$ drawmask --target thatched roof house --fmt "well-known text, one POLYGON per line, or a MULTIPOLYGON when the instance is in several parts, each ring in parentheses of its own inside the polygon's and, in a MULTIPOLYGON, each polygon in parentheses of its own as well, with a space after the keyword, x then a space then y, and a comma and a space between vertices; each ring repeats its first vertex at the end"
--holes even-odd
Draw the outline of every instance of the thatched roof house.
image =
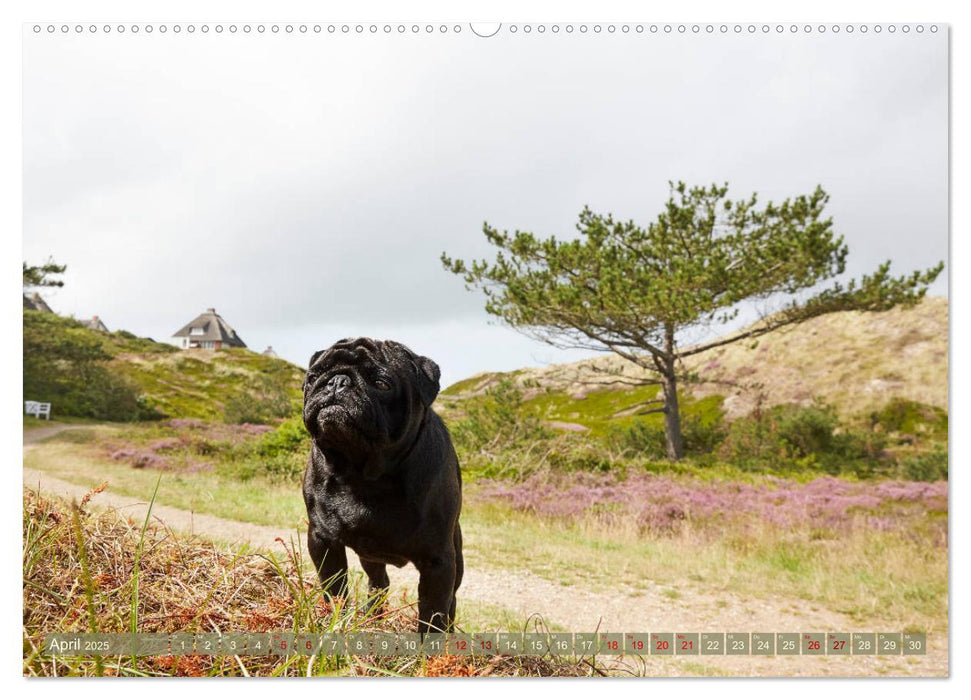
POLYGON ((246 345, 231 326, 220 316, 216 312, 213 307, 208 309, 176 332, 168 342, 183 349, 196 348, 216 349, 230 347, 246 347, 246 345))
POLYGON ((31 310, 44 312, 53 313, 51 309, 40 295, 36 291, 29 294, 25 293, 23 295, 23 308, 31 310))
POLYGON ((105 332, 110 332, 99 316, 95 315, 90 319, 80 319, 79 322, 89 329, 105 332))

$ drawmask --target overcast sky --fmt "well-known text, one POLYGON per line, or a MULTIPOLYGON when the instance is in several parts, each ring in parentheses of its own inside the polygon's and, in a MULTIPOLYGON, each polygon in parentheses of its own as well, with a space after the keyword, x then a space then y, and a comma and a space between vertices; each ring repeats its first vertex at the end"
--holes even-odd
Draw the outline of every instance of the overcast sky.
MULTIPOLYGON (((474 373, 575 358, 488 321, 480 298, 441 267, 441 252, 464 258, 489 255, 481 223, 568 238, 583 205, 646 225, 658 215, 671 179, 697 184, 727 181, 736 198, 757 191, 763 201, 808 193, 819 183, 831 194, 828 211, 850 248, 848 274, 858 276, 890 257, 898 274, 947 260, 947 30, 934 34, 736 35, 509 34, 483 39, 463 33, 427 36, 175 34, 26 36, 24 50, 24 260, 37 263, 50 255, 68 266, 64 289, 43 293, 57 313, 101 317, 108 326, 163 340, 212 305, 256 352, 271 344, 284 357, 304 367, 311 353, 349 335, 399 339, 439 362, 446 385, 474 373)), ((931 292, 946 295, 946 269, 931 292)))

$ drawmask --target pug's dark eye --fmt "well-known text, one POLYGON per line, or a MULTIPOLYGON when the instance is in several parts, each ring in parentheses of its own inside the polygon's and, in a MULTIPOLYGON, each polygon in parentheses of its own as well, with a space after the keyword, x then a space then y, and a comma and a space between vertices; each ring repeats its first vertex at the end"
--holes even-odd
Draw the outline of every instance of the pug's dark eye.
POLYGON ((391 387, 389 383, 382 379, 378 379, 374 381, 374 386, 380 390, 385 391, 390 390, 391 387))

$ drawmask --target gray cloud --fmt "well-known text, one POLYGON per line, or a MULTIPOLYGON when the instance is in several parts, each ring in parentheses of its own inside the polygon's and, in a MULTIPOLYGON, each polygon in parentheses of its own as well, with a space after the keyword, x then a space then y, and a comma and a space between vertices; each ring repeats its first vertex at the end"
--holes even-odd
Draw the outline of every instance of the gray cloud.
MULTIPOLYGON (((256 350, 269 343, 300 364, 313 350, 346 333, 406 336, 441 361, 447 378, 566 357, 485 322, 481 300, 440 267, 441 251, 466 258, 490 254, 481 236, 481 222, 568 237, 583 204, 648 224, 666 198, 668 178, 700 183, 728 181, 737 196, 757 190, 764 201, 805 193, 820 183, 832 194, 830 212, 851 248, 849 272, 857 275, 892 257, 899 273, 947 259, 947 45, 945 36, 624 36, 508 35, 486 40, 461 36, 26 36, 24 54, 24 256, 30 261, 53 255, 70 266, 66 287, 51 296, 57 310, 82 316, 99 313, 109 324, 161 339, 208 306, 215 306, 256 350)), ((943 277, 932 292, 947 293, 943 277)))

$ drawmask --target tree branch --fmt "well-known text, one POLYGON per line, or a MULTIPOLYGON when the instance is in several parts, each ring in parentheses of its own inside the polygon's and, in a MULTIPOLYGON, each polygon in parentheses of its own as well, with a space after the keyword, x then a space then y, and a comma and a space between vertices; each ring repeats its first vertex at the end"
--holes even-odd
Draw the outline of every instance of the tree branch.
POLYGON ((652 409, 644 411, 639 411, 634 415, 646 415, 658 413, 664 413, 667 411, 663 406, 662 408, 652 409))
POLYGON ((613 414, 615 415, 626 412, 638 407, 657 404, 664 404, 664 398, 658 398, 656 399, 650 399, 634 403, 620 409, 613 414))
POLYGON ((586 385, 590 384, 599 385, 614 385, 619 384, 629 386, 650 386, 659 385, 663 382, 659 380, 650 380, 646 379, 642 380, 625 381, 624 378, 610 381, 586 380, 582 381, 582 384, 586 385))
POLYGON ((731 336, 714 341, 679 352, 677 357, 682 358, 688 357, 722 346, 734 343, 744 339, 758 337, 783 327, 795 324, 807 319, 797 318, 786 319, 763 327, 753 329, 731 336))

